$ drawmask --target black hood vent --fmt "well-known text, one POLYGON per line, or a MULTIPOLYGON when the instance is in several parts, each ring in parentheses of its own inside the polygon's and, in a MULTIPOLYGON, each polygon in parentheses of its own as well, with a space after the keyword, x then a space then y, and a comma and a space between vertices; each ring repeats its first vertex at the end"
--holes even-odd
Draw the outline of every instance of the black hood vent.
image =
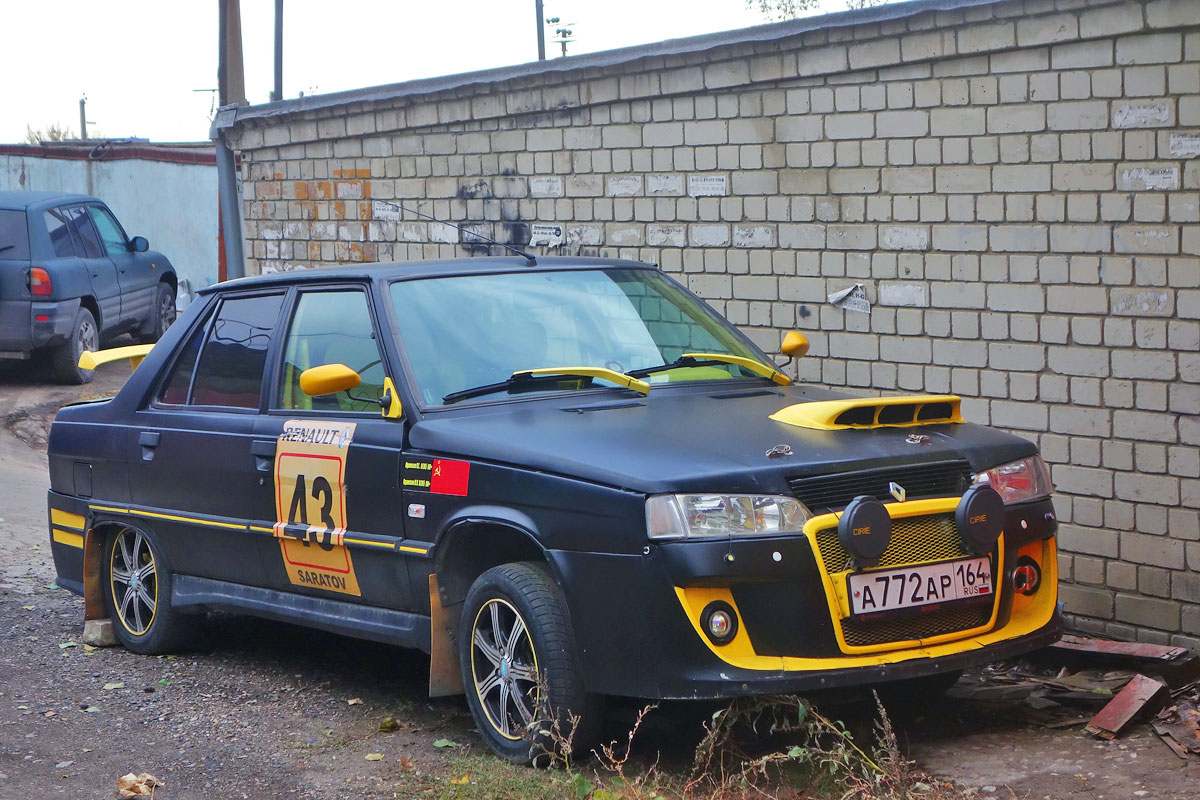
POLYGON ((856 497, 864 495, 886 502, 894 500, 888 486, 893 481, 905 489, 907 500, 940 497, 958 497, 970 487, 971 470, 967 460, 955 460, 902 465, 875 469, 789 478, 788 482, 794 495, 815 514, 840 510, 856 497))

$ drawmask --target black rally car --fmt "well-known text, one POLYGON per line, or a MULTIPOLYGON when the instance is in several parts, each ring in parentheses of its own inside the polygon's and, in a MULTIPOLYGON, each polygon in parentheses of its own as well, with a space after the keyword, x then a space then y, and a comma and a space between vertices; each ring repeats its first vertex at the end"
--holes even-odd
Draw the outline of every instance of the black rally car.
MULTIPOLYGON (((158 344, 90 355, 89 367, 117 355, 146 356, 117 396, 60 410, 50 434, 49 522, 60 585, 85 595, 88 619, 110 618, 119 641, 136 652, 157 653, 179 644, 194 611, 233 610, 430 652, 432 694, 465 693, 485 740, 499 755, 528 759, 527 728, 550 709, 595 719, 600 697, 709 698, 843 686, 943 674, 1045 645, 1059 636, 1054 519, 1047 469, 1031 442, 963 421, 957 396, 854 397, 791 382, 766 355, 689 291, 651 266, 633 262, 574 258, 482 258, 305 271, 235 281, 206 290, 158 344)), ((793 332, 782 349, 802 356, 808 342, 793 332)))

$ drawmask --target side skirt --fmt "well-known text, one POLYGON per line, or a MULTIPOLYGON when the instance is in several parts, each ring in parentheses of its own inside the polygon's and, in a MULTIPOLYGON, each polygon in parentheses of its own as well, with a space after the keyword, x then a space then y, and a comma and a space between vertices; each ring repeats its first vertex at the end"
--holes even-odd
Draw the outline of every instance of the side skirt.
POLYGON ((347 636, 417 649, 427 653, 430 649, 430 618, 420 614, 289 593, 215 580, 176 574, 173 579, 172 604, 181 609, 231 611, 327 631, 347 636))

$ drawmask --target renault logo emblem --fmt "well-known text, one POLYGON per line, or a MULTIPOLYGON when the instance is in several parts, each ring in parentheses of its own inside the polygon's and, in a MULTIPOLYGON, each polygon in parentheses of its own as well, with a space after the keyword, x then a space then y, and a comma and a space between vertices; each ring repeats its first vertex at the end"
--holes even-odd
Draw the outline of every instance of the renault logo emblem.
POLYGON ((888 487, 890 493, 898 502, 903 503, 906 499, 906 490, 896 482, 890 482, 888 487))

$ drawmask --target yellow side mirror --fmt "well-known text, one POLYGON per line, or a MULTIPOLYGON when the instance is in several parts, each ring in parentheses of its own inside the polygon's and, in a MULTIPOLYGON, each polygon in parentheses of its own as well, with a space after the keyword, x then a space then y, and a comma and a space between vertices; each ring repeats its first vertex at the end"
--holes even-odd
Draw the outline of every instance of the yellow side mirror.
POLYGON ((300 376, 300 388, 307 394, 311 396, 319 396, 331 394, 357 387, 361 382, 359 374, 352 369, 340 363, 335 363, 313 367, 303 371, 300 376))
POLYGON ((384 377, 383 394, 380 401, 381 413, 384 418, 400 418, 402 414, 402 404, 395 387, 394 383, 390 377, 384 377))
POLYGON ((800 358, 808 353, 810 345, 809 341, 805 335, 797 331, 791 331, 786 334, 781 345, 781 352, 786 355, 793 358, 800 358))

